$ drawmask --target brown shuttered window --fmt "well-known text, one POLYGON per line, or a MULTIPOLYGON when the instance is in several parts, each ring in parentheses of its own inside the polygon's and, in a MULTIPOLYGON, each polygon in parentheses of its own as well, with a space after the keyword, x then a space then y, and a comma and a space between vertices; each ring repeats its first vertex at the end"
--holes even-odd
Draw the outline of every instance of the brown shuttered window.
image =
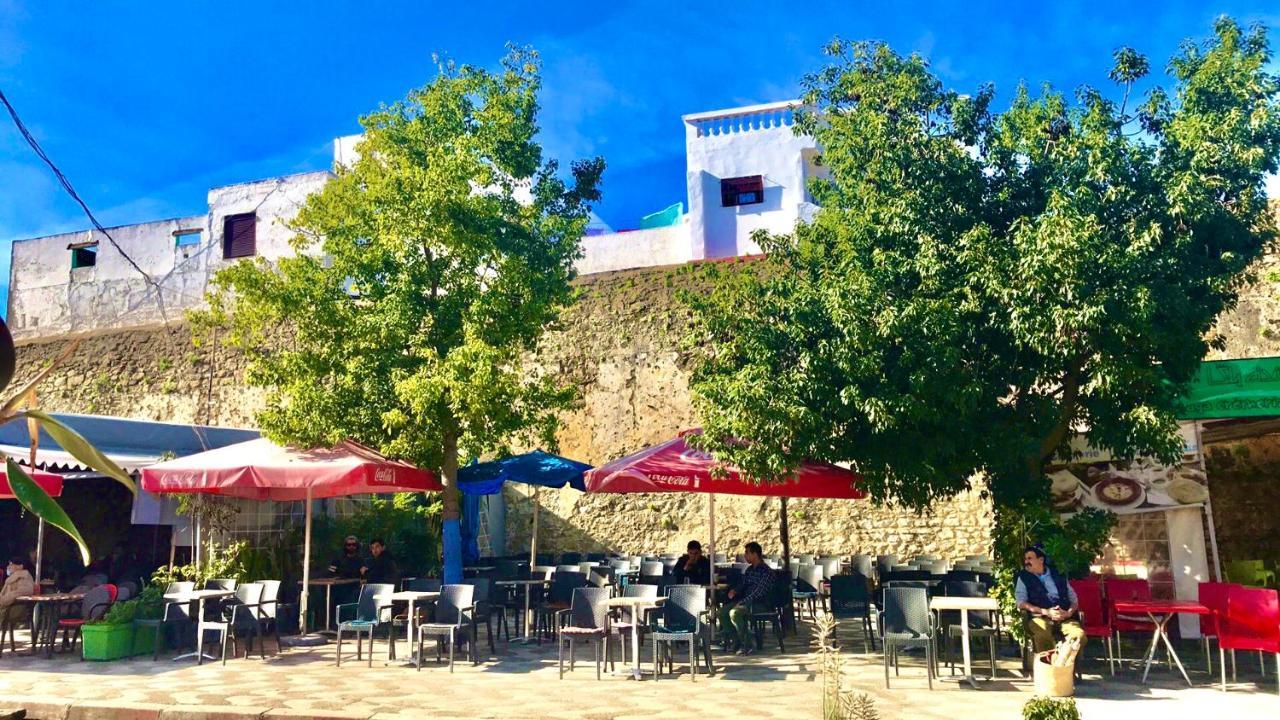
POLYGON ((224 259, 230 259, 255 256, 256 252, 256 215, 252 213, 227 216, 224 220, 224 234, 223 241, 224 259))
POLYGON ((721 184, 722 206, 728 207, 763 203, 763 179, 761 175, 722 179, 721 184))

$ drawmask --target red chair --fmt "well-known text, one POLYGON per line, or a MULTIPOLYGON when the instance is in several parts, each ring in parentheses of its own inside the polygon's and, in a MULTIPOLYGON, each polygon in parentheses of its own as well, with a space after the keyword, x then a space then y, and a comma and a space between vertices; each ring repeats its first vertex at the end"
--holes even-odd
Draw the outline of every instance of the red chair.
POLYGON ((1227 611, 1224 622, 1220 617, 1218 625, 1222 688, 1226 692, 1225 650, 1232 650, 1233 681, 1235 681, 1234 650, 1257 650, 1262 661, 1262 653, 1270 653, 1276 656, 1278 689, 1280 689, 1280 598, 1275 590, 1237 586, 1230 586, 1227 590, 1227 611))
POLYGON ((1200 582, 1198 588, 1198 601, 1214 613, 1200 617, 1200 631, 1203 638, 1208 672, 1212 672, 1212 658, 1210 650, 1210 639, 1216 639, 1220 636, 1219 628, 1221 623, 1220 618, 1225 618, 1227 611, 1227 595, 1229 587, 1241 587, 1233 583, 1215 582, 1200 582))
POLYGON ((1090 579, 1086 580, 1070 580, 1069 582, 1077 597, 1080 622, 1087 637, 1103 638, 1110 673, 1114 676, 1114 657, 1112 651, 1112 639, 1113 629, 1104 599, 1102 583, 1097 580, 1090 579))
POLYGON ((1117 662, 1123 663, 1121 632, 1135 632, 1150 635, 1155 632, 1155 625, 1145 616, 1122 615, 1115 612, 1115 603, 1127 601, 1151 601, 1151 589, 1146 580, 1136 579, 1123 579, 1107 578, 1103 584, 1106 597, 1106 605, 1116 642, 1115 653, 1117 662))
MULTIPOLYGON (((76 642, 80 639, 82 627, 89 621, 99 619, 103 616, 114 602, 118 594, 117 586, 110 584, 104 584, 87 591, 81 603, 80 617, 58 619, 57 629, 63 629, 63 649, 74 648, 76 642)), ((51 636, 50 643, 55 640, 51 636)), ((54 634, 56 638, 56 628, 54 634)))

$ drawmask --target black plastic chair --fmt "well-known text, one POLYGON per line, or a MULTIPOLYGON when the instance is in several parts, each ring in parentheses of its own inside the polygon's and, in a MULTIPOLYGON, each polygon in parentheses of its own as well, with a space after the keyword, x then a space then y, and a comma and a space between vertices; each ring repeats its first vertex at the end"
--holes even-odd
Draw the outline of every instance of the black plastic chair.
POLYGON ((574 641, 586 641, 592 644, 595 650, 597 679, 601 678, 601 666, 610 660, 608 656, 608 643, 610 632, 610 623, 608 609, 609 592, 608 588, 578 587, 572 590, 570 608, 557 612, 557 641, 559 676, 563 680, 564 668, 564 648, 567 640, 569 652, 570 672, 575 668, 574 641))
POLYGON ((810 612, 811 619, 816 620, 816 605, 821 596, 823 574, 823 570, 821 566, 810 564, 800 564, 799 569, 792 596, 793 601, 808 605, 810 612))
POLYGON ((491 654, 496 654, 494 639, 494 621, 498 623, 497 633, 501 634, 505 630, 508 641, 510 638, 505 606, 492 604, 490 599, 492 587, 492 581, 488 578, 479 577, 464 580, 462 584, 468 584, 474 586, 473 603, 475 610, 471 615, 472 636, 478 638, 478 623, 483 623, 485 627, 491 654))
POLYGON ((934 643, 935 631, 933 616, 929 609, 928 593, 924 588, 906 587, 889 587, 884 590, 884 608, 879 617, 883 650, 886 689, 890 684, 889 670, 891 664, 898 675, 898 648, 921 646, 924 647, 929 689, 932 689, 932 681, 934 677, 936 652, 934 643))
POLYGON ((862 622, 864 634, 864 647, 868 653, 875 650, 875 632, 871 617, 871 597, 868 586, 868 580, 858 572, 853 572, 830 577, 830 612, 835 619, 858 619, 862 622))
MULTIPOLYGON (((163 644, 161 636, 164 628, 171 625, 184 626, 190 624, 190 602, 183 600, 163 601, 157 604, 163 607, 160 618, 136 618, 133 623, 135 629, 131 642, 131 657, 134 654, 132 650, 136 643, 137 629, 144 628, 154 628, 153 661, 158 661, 160 650, 163 644)), ((164 591, 164 595, 180 595, 193 592, 195 583, 186 581, 168 583, 164 591)))
POLYGON ((883 554, 876 557, 877 574, 882 576, 886 573, 891 571, 893 566, 899 564, 899 557, 895 554, 883 554))
POLYGON ((865 578, 869 580, 874 577, 874 560, 869 554, 856 554, 851 557, 849 567, 850 571, 859 573, 865 578))
MULTIPOLYGON (((617 609, 617 614, 610 624, 611 634, 618 636, 620 649, 625 662, 627 651, 627 641, 633 624, 638 624, 637 631, 638 641, 643 642, 645 633, 649 626, 648 615, 657 609, 649 607, 645 612, 645 617, 636 618, 633 608, 623 607, 617 609)), ((657 585, 652 584, 632 583, 623 589, 622 597, 638 597, 656 600, 661 594, 657 585)))
POLYGON ((423 645, 426 638, 434 636, 437 640, 437 661, 441 660, 441 645, 447 643, 449 670, 453 672, 456 647, 460 644, 466 644, 469 656, 473 664, 478 664, 478 657, 475 651, 474 635, 472 631, 472 619, 475 609, 473 598, 475 586, 468 584, 442 586, 440 598, 435 605, 432 622, 419 624, 417 630, 417 647, 415 657, 416 668, 420 671, 421 667, 423 645))
POLYGON ((781 652, 785 652, 784 631, 789 622, 794 629, 795 623, 791 573, 785 570, 773 570, 774 575, 766 603, 753 605, 750 609, 749 621, 754 635, 757 648, 763 648, 764 625, 768 623, 772 626, 781 652))
POLYGON ((233 655, 238 655, 239 635, 242 631, 246 636, 246 646, 245 657, 248 658, 252 643, 252 637, 260 631, 257 615, 261 602, 263 586, 257 583, 246 583, 237 585, 234 596, 224 599, 220 607, 221 617, 216 620, 203 620, 198 627, 199 638, 198 665, 203 663, 203 649, 206 644, 205 632, 218 632, 221 649, 222 664, 226 664, 226 651, 229 638, 234 646, 233 655))
POLYGON ((691 680, 696 680, 696 667, 699 646, 709 675, 715 676, 715 669, 711 654, 712 626, 703 619, 707 609, 706 588, 701 585, 685 584, 669 586, 668 598, 661 608, 659 618, 651 623, 655 680, 660 677, 664 649, 669 669, 674 673, 674 663, 671 645, 678 642, 688 642, 691 680))
POLYGON ((374 633, 380 626, 392 624, 390 596, 395 592, 394 584, 366 584, 362 588, 357 602, 338 605, 336 609, 337 629, 337 654, 336 663, 339 667, 341 663, 343 631, 355 632, 357 639, 357 660, 361 659, 362 647, 362 635, 367 634, 369 638, 369 667, 372 667, 374 651, 374 633), (353 617, 345 621, 343 619, 344 611, 353 617))
POLYGON ((543 601, 538 604, 535 610, 535 631, 540 645, 544 630, 547 635, 555 636, 555 629, 554 622, 559 612, 570 608, 574 589, 586 586, 586 576, 579 572, 566 572, 555 572, 552 576, 551 585, 543 601))
POLYGON ((561 555, 560 562, 561 564, 576 565, 582 561, 582 554, 578 552, 566 552, 561 555))

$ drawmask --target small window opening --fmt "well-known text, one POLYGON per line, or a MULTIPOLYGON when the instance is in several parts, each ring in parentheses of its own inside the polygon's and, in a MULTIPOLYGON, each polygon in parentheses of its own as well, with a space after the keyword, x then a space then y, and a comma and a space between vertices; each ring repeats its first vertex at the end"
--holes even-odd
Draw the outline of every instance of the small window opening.
POLYGON ((722 207, 729 207, 763 203, 763 177, 759 175, 742 177, 721 179, 721 185, 722 207))

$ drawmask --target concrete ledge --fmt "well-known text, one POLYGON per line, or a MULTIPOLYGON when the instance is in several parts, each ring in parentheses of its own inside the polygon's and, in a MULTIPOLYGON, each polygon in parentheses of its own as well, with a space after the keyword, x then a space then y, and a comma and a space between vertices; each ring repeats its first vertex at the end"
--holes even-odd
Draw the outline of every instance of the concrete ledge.
POLYGON ((277 708, 269 711, 262 716, 263 720, 368 720, 373 716, 369 713, 355 713, 351 712, 313 709, 277 708))
POLYGON ((191 705, 172 705, 163 707, 157 720, 258 720, 271 709, 266 707, 221 705, 217 706, 191 705))
POLYGON ((157 720, 165 706, 159 704, 126 702, 122 701, 91 701, 73 704, 67 715, 67 720, 157 720))
POLYGON ((0 707, 20 709, 25 709, 27 720, 67 720, 68 713, 72 703, 67 699, 54 696, 2 696, 0 700, 0 707))

